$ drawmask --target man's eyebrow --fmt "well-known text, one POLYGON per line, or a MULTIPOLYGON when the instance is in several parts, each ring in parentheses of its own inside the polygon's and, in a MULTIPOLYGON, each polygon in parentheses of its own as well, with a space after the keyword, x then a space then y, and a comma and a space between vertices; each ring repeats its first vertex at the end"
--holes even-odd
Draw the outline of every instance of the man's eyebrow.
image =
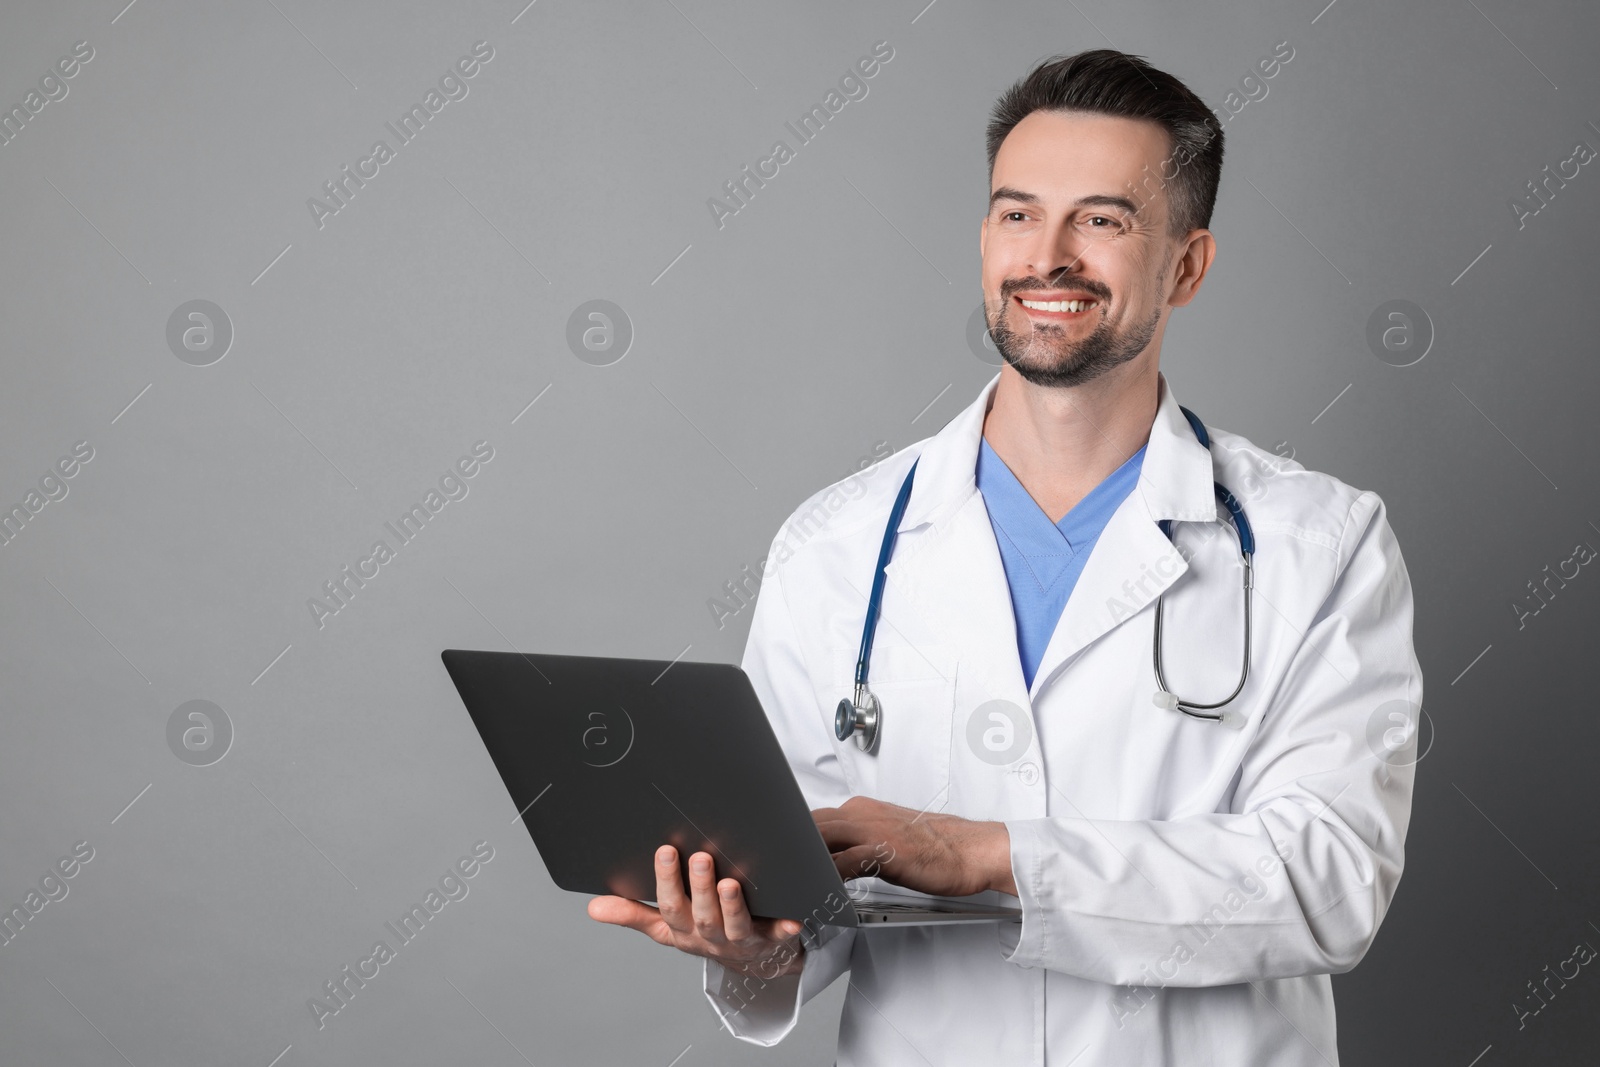
MULTIPOLYGON (((1085 207, 1100 207, 1115 208, 1129 215, 1136 215, 1139 207, 1129 198, 1117 195, 1101 194, 1092 194, 1078 199, 1075 205, 1085 207)), ((1039 196, 1008 186, 1002 186, 992 192, 990 200, 991 211, 998 200, 1008 200, 1036 207, 1043 202, 1039 196)))
POLYGON ((1003 199, 1031 205, 1040 204, 1040 198, 1034 194, 1029 193, 1007 186, 1001 186, 993 191, 989 202, 991 210, 996 202, 1003 199))

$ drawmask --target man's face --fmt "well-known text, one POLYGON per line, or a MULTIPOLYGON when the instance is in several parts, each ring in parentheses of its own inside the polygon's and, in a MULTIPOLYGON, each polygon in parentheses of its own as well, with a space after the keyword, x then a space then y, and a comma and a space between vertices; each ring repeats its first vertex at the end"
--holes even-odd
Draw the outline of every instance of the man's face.
POLYGON ((1085 383, 1143 354, 1162 327, 1173 284, 1168 272, 1180 244, 1167 234, 1170 186, 1156 193, 1155 184, 1170 150, 1166 132, 1153 122, 1090 113, 1034 111, 1016 125, 1000 146, 993 172, 990 209, 981 229, 982 278, 988 327, 1005 361, 1031 383, 1049 386, 1071 386, 1085 383), (1029 308, 1022 303, 1088 300, 1082 311, 1029 308))

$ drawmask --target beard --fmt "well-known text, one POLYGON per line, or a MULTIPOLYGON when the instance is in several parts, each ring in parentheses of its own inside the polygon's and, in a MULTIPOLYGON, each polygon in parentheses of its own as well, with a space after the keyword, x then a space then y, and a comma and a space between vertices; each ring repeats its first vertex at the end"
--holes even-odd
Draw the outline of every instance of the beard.
MULTIPOLYGON (((1040 324, 1029 321, 1028 333, 1011 330, 1003 310, 998 319, 986 309, 991 338, 1005 361, 1030 383, 1048 387, 1071 387, 1085 384, 1134 359, 1148 346, 1160 321, 1161 308, 1157 306, 1146 321, 1119 329, 1102 318, 1090 334, 1078 341, 1067 340, 1067 328, 1052 323, 1040 324)), ((1003 285, 1004 309, 1009 309, 1014 291, 1008 293, 1003 285)), ((1105 307, 1105 298, 1097 292, 1098 307, 1105 307)))

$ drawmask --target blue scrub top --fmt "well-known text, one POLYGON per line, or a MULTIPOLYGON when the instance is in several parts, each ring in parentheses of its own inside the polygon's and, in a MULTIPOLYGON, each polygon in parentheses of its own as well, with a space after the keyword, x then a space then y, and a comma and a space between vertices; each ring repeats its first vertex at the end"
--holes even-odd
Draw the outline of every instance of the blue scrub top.
POLYGON ((975 479, 988 511, 1005 570, 1015 617, 1019 653, 1025 681, 1030 691, 1037 668, 1064 607, 1102 530, 1137 482, 1146 448, 1142 447, 1054 524, 986 441, 981 438, 975 479))

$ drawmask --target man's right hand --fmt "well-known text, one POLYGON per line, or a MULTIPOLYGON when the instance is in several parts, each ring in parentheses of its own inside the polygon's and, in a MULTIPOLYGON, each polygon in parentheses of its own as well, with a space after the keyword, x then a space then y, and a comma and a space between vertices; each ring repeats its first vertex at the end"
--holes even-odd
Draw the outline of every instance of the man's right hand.
POLYGON ((803 926, 798 921, 754 918, 748 913, 739 883, 734 878, 715 879, 713 858, 705 851, 690 856, 689 891, 686 895, 675 847, 666 844, 656 852, 657 908, 619 896, 598 896, 591 899, 587 911, 594 920, 632 928, 660 943, 716 962, 736 972, 769 979, 801 971, 805 951, 798 939, 803 926))

